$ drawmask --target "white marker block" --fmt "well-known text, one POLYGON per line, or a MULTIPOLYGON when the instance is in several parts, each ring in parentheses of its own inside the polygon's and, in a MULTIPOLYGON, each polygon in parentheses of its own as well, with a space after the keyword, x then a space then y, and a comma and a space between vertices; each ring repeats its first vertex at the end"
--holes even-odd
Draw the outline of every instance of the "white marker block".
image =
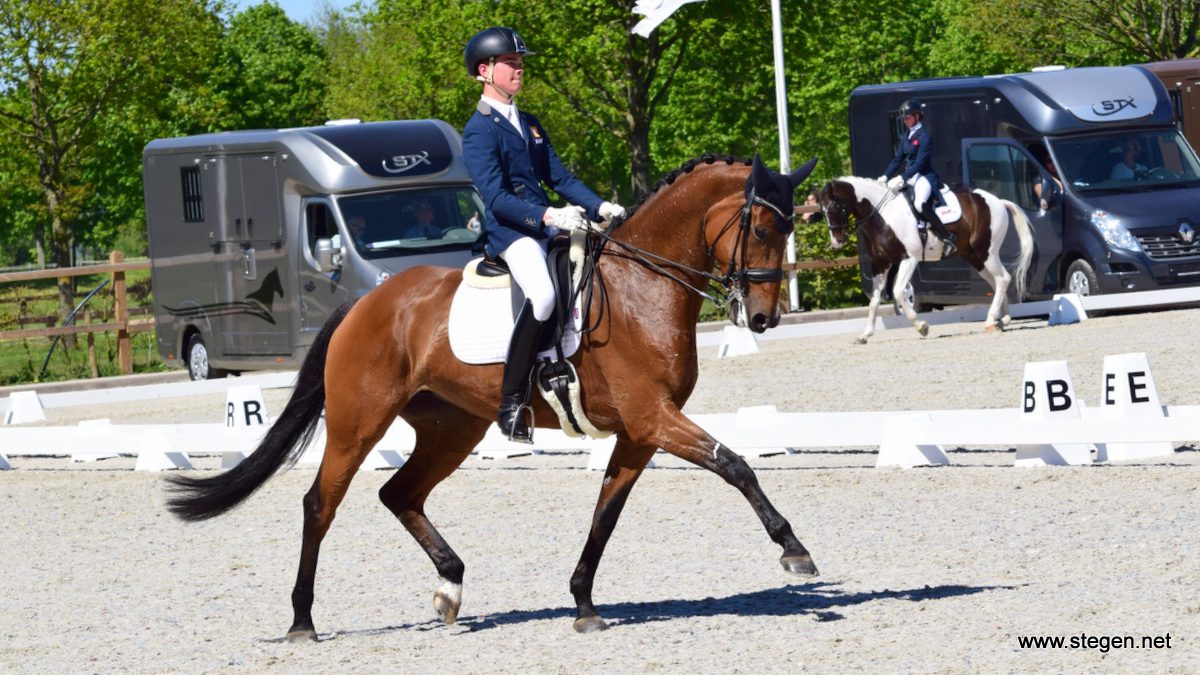
POLYGON ((1087 313, 1080 296, 1074 293, 1054 295, 1052 299, 1053 307, 1048 318, 1048 325, 1064 325, 1078 323, 1088 319, 1087 313))
POLYGON ((380 449, 377 447, 370 452, 359 467, 359 471, 368 471, 382 469, 388 469, 401 467, 404 463, 404 458, 399 451, 387 449, 380 449))
POLYGON ((35 391, 21 391, 12 393, 9 397, 8 409, 4 417, 4 425, 15 425, 46 420, 44 408, 40 398, 35 391))
MULTIPOLYGON (((1020 407, 1023 419, 1032 420, 1061 419, 1080 419, 1082 406, 1074 390, 1067 361, 1045 361, 1025 363, 1020 399, 1020 407)), ((1086 443, 1018 445, 1014 465, 1027 467, 1051 465, 1084 465, 1092 463, 1092 447, 1086 443)))
POLYGON ((186 452, 174 450, 174 444, 171 437, 167 432, 160 430, 147 430, 142 433, 139 443, 135 471, 159 471, 175 469, 189 469, 194 468, 186 452))
MULTIPOLYGON (((1136 426, 1139 420, 1162 418, 1164 414, 1145 352, 1105 356, 1104 361, 1101 388, 1101 417, 1108 419, 1120 419, 1129 420, 1131 426, 1136 426)), ((1139 443, 1107 443, 1097 451, 1101 461, 1130 461, 1173 456, 1174 452, 1173 443, 1165 441, 1139 443)))
MULTIPOLYGON (((759 428, 781 424, 781 419, 775 405, 767 404, 758 406, 742 407, 737 410, 735 418, 735 426, 745 428, 759 428)), ((744 457, 763 457, 787 454, 788 448, 779 446, 770 447, 746 447, 730 448, 738 455, 744 457)))
POLYGON ((258 385, 239 385, 230 387, 227 392, 224 421, 227 427, 269 426, 272 421, 267 411, 262 391, 258 385))
POLYGON ((930 416, 926 414, 914 415, 890 415, 885 425, 878 454, 876 468, 895 466, 903 468, 911 468, 924 465, 949 465, 949 458, 940 446, 927 444, 918 444, 915 439, 918 426, 931 423, 930 416))
POLYGON ((107 417, 102 419, 88 420, 81 420, 78 425, 80 444, 72 451, 70 462, 91 462, 118 457, 120 454, 110 448, 100 447, 110 444, 115 435, 111 422, 107 417))
POLYGON ((758 353, 759 349, 756 338, 751 330, 745 327, 731 326, 726 326, 723 330, 722 342, 718 351, 718 358, 723 358, 758 353))

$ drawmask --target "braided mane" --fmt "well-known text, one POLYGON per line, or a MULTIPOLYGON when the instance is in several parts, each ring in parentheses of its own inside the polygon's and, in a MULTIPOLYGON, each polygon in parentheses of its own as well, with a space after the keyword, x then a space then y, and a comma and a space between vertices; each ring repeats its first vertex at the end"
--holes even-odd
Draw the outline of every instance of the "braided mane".
POLYGON ((651 187, 649 191, 642 194, 633 206, 628 209, 624 220, 626 221, 633 216, 640 207, 651 197, 664 187, 672 184, 682 175, 690 172, 697 166, 701 164, 709 165, 721 160, 728 165, 737 163, 748 166, 752 164, 751 160, 727 155, 717 155, 713 153, 705 153, 699 157, 685 161, 680 167, 669 173, 651 187))

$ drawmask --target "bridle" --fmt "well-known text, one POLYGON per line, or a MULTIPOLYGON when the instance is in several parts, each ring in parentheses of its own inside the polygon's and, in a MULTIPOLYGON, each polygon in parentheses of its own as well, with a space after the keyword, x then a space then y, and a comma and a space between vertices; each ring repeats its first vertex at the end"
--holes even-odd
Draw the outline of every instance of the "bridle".
POLYGON ((707 270, 697 269, 612 237, 609 233, 621 225, 624 219, 615 220, 605 231, 594 233, 606 243, 618 247, 622 252, 610 252, 610 255, 618 255, 640 263, 717 305, 722 301, 674 274, 669 268, 700 276, 721 291, 734 302, 746 297, 746 283, 778 283, 784 280, 784 268, 752 268, 745 262, 749 255, 750 235, 750 215, 753 207, 767 207, 783 223, 791 223, 797 216, 793 214, 787 215, 778 207, 759 196, 751 189, 746 194, 746 200, 742 207, 727 220, 708 247, 709 260, 715 256, 717 244, 733 226, 734 221, 738 223, 725 273, 719 276, 707 270))
POLYGON ((855 222, 865 222, 879 213, 882 208, 900 193, 888 189, 886 194, 875 204, 871 212, 865 217, 859 218, 849 209, 845 205, 840 198, 831 197, 826 200, 822 200, 821 207, 831 234, 842 233, 850 227, 852 218, 855 222), (835 219, 831 217, 831 211, 835 209, 842 216, 840 225, 835 224, 835 219))

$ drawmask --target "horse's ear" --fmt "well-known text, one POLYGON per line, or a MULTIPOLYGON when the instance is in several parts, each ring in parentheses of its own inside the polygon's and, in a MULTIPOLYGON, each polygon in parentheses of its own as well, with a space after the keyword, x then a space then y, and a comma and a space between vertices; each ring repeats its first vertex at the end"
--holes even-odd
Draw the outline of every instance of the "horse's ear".
POLYGON ((801 167, 789 174, 788 178, 793 190, 799 188, 812 172, 818 162, 818 158, 814 157, 807 162, 801 167))
POLYGON ((770 170, 763 163, 759 154, 755 153, 752 163, 752 171, 751 175, 752 183, 755 194, 762 195, 767 194, 774 186, 770 170))

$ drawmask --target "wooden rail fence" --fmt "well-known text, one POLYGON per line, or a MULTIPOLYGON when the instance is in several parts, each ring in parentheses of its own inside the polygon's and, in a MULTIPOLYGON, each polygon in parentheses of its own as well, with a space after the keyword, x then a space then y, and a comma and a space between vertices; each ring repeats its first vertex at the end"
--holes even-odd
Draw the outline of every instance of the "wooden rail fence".
POLYGON ((83 267, 61 268, 5 273, 0 273, 0 283, 7 283, 111 273, 114 304, 114 321, 102 323, 88 323, 66 326, 0 331, 0 341, 82 334, 87 334, 90 342, 93 333, 114 331, 117 335, 118 351, 118 367, 123 374, 132 373, 132 353, 130 339, 132 333, 153 330, 154 326, 153 318, 145 321, 130 321, 130 311, 126 289, 125 275, 127 271, 149 269, 149 261, 125 262, 123 253, 115 250, 109 257, 110 263, 83 267))

